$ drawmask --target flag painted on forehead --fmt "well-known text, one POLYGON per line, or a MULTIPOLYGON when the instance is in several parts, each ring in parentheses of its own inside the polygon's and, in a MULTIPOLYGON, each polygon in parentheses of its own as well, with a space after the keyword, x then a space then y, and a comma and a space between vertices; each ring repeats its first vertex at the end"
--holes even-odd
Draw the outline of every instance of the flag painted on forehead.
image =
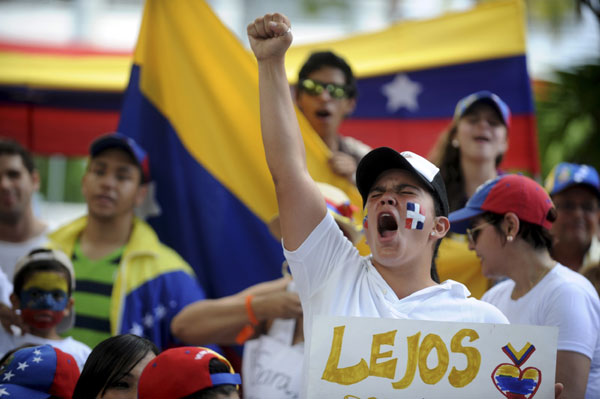
MULTIPOLYGON (((271 235, 266 224, 278 214, 273 182, 267 167, 261 139, 257 66, 254 58, 218 19, 204 2, 147 0, 118 130, 136 139, 149 153, 151 173, 156 184, 156 197, 163 214, 149 220, 163 241, 175 249, 193 266, 209 297, 217 297, 233 294, 255 283, 280 277, 283 258, 281 245, 271 235)), ((300 118, 306 149, 308 169, 315 180, 331 184, 344 190, 357 209, 361 209, 360 197, 354 186, 344 178, 334 175, 327 163, 330 154, 328 149, 304 119, 300 118)))
POLYGON ((409 229, 413 229, 422 230, 424 226, 424 222, 426 217, 425 210, 421 207, 419 203, 407 202, 406 205, 406 213, 405 228, 409 229))
POLYGON ((469 94, 482 90, 488 90, 500 96, 511 108, 512 116, 509 129, 510 144, 501 167, 507 169, 523 170, 537 175, 540 171, 532 91, 526 65, 525 28, 525 13, 523 1, 508 0, 484 3, 466 12, 453 13, 429 20, 400 23, 382 31, 339 40, 290 48, 286 62, 289 80, 296 79, 298 69, 311 51, 329 49, 348 60, 357 77, 358 97, 356 109, 341 126, 341 133, 358 138, 373 147, 388 146, 400 151, 409 150, 426 157, 438 136, 451 123, 457 101, 469 94))

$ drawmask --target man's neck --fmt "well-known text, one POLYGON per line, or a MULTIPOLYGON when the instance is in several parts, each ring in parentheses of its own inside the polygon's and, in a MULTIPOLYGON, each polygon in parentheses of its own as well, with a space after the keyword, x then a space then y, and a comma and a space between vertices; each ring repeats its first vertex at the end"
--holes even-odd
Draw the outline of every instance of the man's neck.
POLYGON ((332 152, 335 152, 339 150, 339 138, 340 140, 338 133, 335 131, 330 131, 332 132, 327 132, 323 134, 325 135, 320 136, 327 146, 332 152))
POLYGON ((47 329, 36 329, 32 327, 30 327, 30 332, 29 332, 31 335, 46 339, 55 340, 59 340, 63 339, 57 332, 56 327, 57 326, 47 329))
POLYGON ((110 219, 100 219, 89 215, 87 224, 80 237, 80 246, 83 253, 88 259, 97 260, 102 258, 113 252, 117 249, 126 245, 129 239, 133 225, 133 214, 110 219))
POLYGON ((573 243, 561 242, 559 241, 553 245, 552 253, 552 257, 557 261, 563 265, 575 271, 579 271, 583 263, 585 255, 589 247, 583 248, 573 243))
POLYGON ((47 225, 33 215, 31 208, 23 215, 23 216, 13 223, 9 222, 4 223, 0 222, 0 240, 8 242, 19 243, 24 242, 43 233, 46 229, 47 225))
POLYGON ((402 299, 422 289, 436 285, 436 283, 431 279, 429 262, 427 267, 422 264, 405 264, 393 267, 387 267, 379 264, 371 257, 372 264, 392 289, 398 298, 402 299))
POLYGON ((465 192, 468 198, 472 197, 478 187, 485 182, 498 176, 494 159, 483 163, 478 161, 474 161, 462 156, 461 161, 461 166, 464 178, 465 192))

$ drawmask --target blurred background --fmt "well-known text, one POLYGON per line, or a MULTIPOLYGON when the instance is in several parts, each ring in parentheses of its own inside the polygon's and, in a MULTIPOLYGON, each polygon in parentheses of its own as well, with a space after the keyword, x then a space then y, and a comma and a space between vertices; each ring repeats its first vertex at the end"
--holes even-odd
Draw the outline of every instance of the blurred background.
MULTIPOLYGON (((600 2, 596 0, 527 0, 527 62, 535 97, 539 147, 542 176, 546 175, 551 167, 559 161, 575 161, 600 166, 600 2)), ((143 11, 143 0, 0 0, 0 47, 23 46, 31 49, 58 48, 62 51, 83 51, 113 54, 117 56, 129 55, 134 51, 143 11)), ((398 22, 432 18, 448 12, 467 10, 480 3, 492 0, 207 0, 215 12, 246 47, 245 25, 260 14, 276 11, 284 13, 294 21, 294 41, 298 44, 341 38, 352 34, 379 30, 398 22)), ((35 206, 42 216, 57 225, 85 211, 79 187, 86 160, 79 155, 68 152, 36 156, 43 183, 35 206)), ((103 93, 102 100, 106 105, 105 121, 113 126, 118 117, 118 107, 126 81, 115 83, 115 91, 103 93)), ((0 113, 0 132, 12 122, 5 114, 0 113)), ((0 103, 16 93, 0 89, 0 103)), ((19 94, 33 103, 26 92, 19 94)))

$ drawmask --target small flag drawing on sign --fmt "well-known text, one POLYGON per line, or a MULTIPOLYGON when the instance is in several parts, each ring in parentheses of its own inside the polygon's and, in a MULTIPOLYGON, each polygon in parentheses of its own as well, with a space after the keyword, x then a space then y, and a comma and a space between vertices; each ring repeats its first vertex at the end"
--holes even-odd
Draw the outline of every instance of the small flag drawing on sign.
POLYGON ((425 211, 421 209, 420 204, 417 203, 407 202, 406 206, 407 208, 405 228, 410 229, 416 229, 420 230, 424 228, 425 215, 425 211))

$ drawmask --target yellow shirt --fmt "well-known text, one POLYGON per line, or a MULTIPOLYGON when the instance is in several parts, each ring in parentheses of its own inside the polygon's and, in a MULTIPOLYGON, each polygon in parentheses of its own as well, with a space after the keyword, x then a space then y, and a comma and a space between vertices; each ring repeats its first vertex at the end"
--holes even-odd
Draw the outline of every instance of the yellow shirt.
POLYGON ((436 262, 438 274, 441 282, 449 279, 457 281, 467 286, 473 297, 480 299, 491 285, 489 280, 482 275, 481 264, 474 251, 468 250, 468 243, 466 235, 456 234, 451 234, 441 242, 436 262))

